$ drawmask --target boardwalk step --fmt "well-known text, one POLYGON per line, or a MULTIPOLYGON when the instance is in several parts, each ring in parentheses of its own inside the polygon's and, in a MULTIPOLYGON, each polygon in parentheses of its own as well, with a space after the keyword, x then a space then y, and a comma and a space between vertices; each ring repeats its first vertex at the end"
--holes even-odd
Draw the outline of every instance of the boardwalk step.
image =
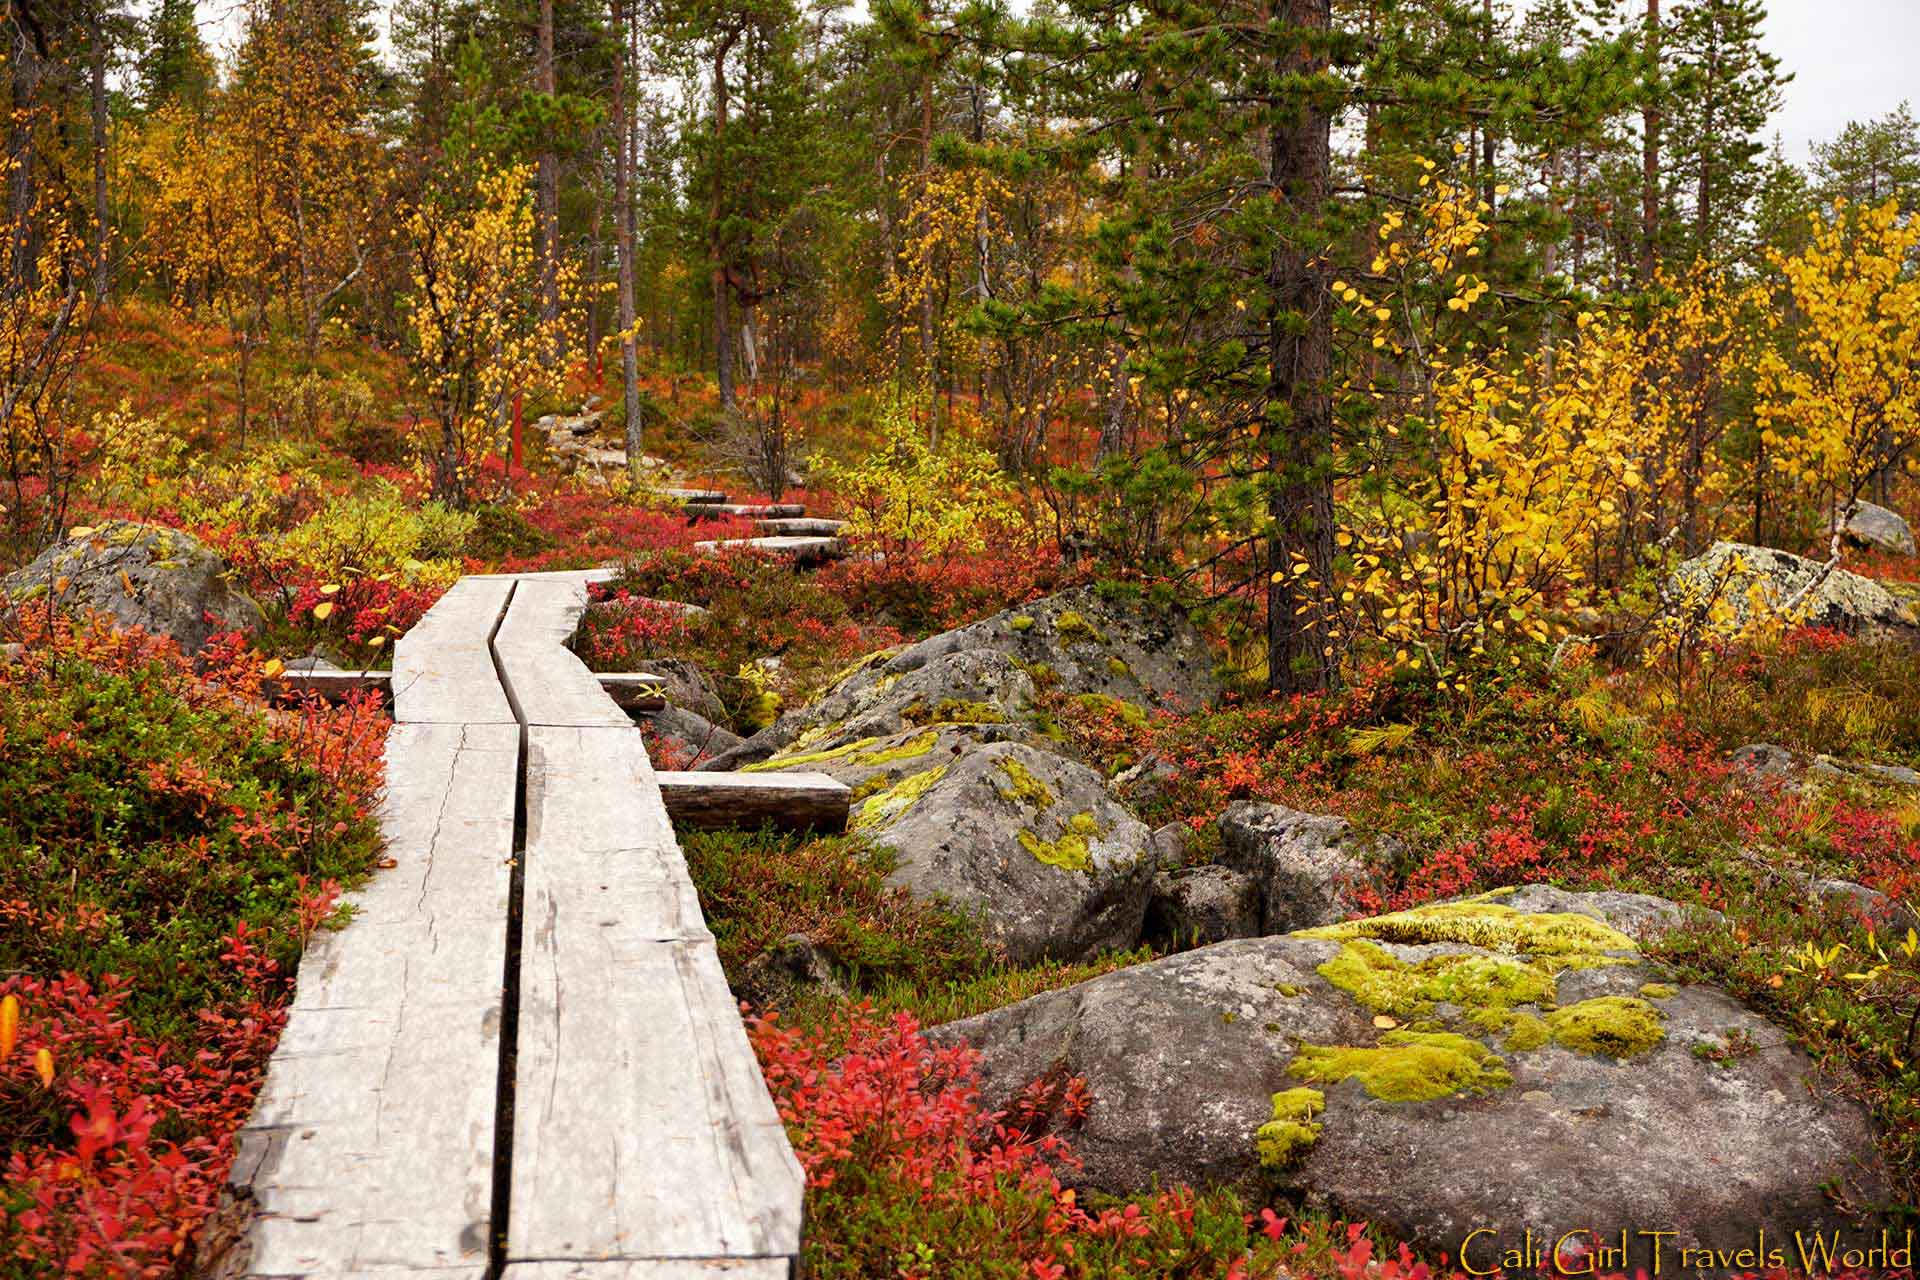
POLYGON ((800 563, 807 564, 842 557, 845 553, 845 543, 836 537, 801 536, 770 536, 700 542, 695 544, 698 551, 717 552, 725 550, 743 550, 791 556, 800 563))
POLYGON ((779 829, 838 833, 846 830, 851 802, 851 787, 819 772, 751 773, 662 771, 656 774, 666 809, 678 830, 737 828, 753 830, 769 823, 779 829))
MULTIPOLYGON (((341 703, 354 694, 369 690, 387 694, 392 686, 392 672, 363 669, 328 671, 287 671, 277 678, 278 687, 288 694, 315 693, 329 703, 341 703)), ((595 678, 617 706, 628 711, 659 711, 669 704, 664 692, 666 678, 652 673, 631 672, 627 673, 596 673, 595 678)))
POLYGON ((805 513, 804 505, 796 503, 740 504, 732 503, 714 503, 710 504, 688 504, 686 510, 689 518, 693 520, 728 517, 755 519, 801 518, 805 513))
POLYGON ((843 533, 847 522, 828 518, 782 517, 762 519, 755 521, 755 533, 767 536, 836 536, 843 533))
POLYGON ((728 496, 724 491, 714 490, 669 487, 655 490, 658 495, 681 503, 686 506, 710 505, 728 502, 728 496))

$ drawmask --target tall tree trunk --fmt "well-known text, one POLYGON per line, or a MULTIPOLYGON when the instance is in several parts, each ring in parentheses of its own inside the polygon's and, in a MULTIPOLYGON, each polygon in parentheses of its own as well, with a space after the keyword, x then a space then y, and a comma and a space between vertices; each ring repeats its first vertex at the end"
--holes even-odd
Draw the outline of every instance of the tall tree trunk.
POLYGON ((1648 61, 1646 98, 1643 107, 1642 239, 1639 267, 1640 282, 1644 286, 1651 283, 1656 269, 1660 218, 1660 156, 1663 115, 1660 102, 1661 17, 1660 0, 1646 0, 1646 23, 1644 35, 1644 50, 1648 61))
MULTIPOLYGON (((558 276, 559 231, 558 196, 558 167, 550 136, 543 134, 537 159, 538 264, 542 319, 550 323, 559 315, 558 276)), ((556 96, 554 13, 554 0, 541 0, 538 24, 536 71, 538 90, 551 101, 556 96)), ((550 357, 555 365, 565 353, 557 336, 550 357)))
POLYGON ((104 0, 90 11, 89 38, 91 47, 90 90, 93 197, 95 229, 95 256, 92 273, 92 286, 96 305, 104 300, 110 280, 110 240, 107 159, 108 135, 108 104, 106 86, 107 45, 103 8, 104 0))
POLYGON ((615 205, 615 233, 618 262, 617 302, 621 352, 625 442, 630 476, 639 477, 644 444, 637 376, 634 249, 635 233, 632 188, 634 130, 632 112, 626 100, 626 80, 632 40, 622 0, 611 0, 613 25, 620 44, 613 66, 613 108, 616 126, 615 205))
MULTIPOLYGON (((1331 610, 1334 539, 1332 500, 1331 306, 1325 270, 1297 231, 1285 236, 1270 260, 1269 375, 1265 432, 1271 477, 1267 621, 1269 689, 1291 692, 1330 688, 1337 680, 1331 610), (1292 568, 1302 562, 1307 572, 1296 575, 1292 568)), ((1269 177, 1274 198, 1283 203, 1296 226, 1311 226, 1321 217, 1330 185, 1330 115, 1320 104, 1302 101, 1277 111, 1269 132, 1269 177)), ((1331 0, 1280 0, 1277 12, 1297 34, 1277 60, 1277 79, 1311 76, 1321 69, 1320 55, 1306 42, 1331 28, 1331 0)))
POLYGON ((36 278, 40 238, 38 228, 41 220, 30 216, 37 198, 33 128, 42 63, 31 37, 17 22, 13 24, 11 64, 6 68, 12 109, 7 148, 12 169, 8 177, 8 213, 13 230, 11 242, 7 247, 9 282, 32 284, 36 278))
POLYGON ((733 363, 733 337, 729 315, 730 289, 722 228, 723 192, 725 186, 724 149, 728 118, 728 87, 725 72, 726 59, 737 37, 737 33, 729 33, 716 45, 712 64, 713 114, 713 152, 709 217, 709 239, 716 373, 720 403, 723 410, 732 410, 736 405, 733 363))
MULTIPOLYGON (((1497 180, 1495 174, 1498 140, 1492 120, 1488 120, 1484 127, 1482 142, 1482 163, 1481 167, 1482 199, 1490 210, 1495 205, 1497 180)), ((1490 64, 1495 23, 1493 0, 1483 0, 1483 14, 1486 26, 1483 44, 1490 64)))

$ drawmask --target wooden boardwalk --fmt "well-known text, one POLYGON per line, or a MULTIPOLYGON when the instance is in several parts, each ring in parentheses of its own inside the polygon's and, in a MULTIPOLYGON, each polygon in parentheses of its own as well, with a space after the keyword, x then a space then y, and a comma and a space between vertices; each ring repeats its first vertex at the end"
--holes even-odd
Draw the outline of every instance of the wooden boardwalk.
POLYGON ((463 578, 396 647, 383 825, 394 864, 355 897, 352 925, 317 938, 302 963, 293 1011, 236 1158, 230 1191, 254 1213, 226 1273, 266 1277, 487 1277, 499 1280, 769 1280, 790 1276, 799 1247, 802 1177, 747 1041, 637 727, 566 646, 598 572, 463 578))

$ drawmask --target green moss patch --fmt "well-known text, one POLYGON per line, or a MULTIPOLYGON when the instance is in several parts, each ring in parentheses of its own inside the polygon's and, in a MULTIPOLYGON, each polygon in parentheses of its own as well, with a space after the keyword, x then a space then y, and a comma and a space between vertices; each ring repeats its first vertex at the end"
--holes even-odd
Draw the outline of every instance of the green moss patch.
POLYGON ((1030 615, 1014 615, 1009 621, 1008 625, 1010 630, 1016 633, 1022 633, 1031 629, 1035 624, 1035 618, 1030 615))
POLYGON ((1369 1095, 1391 1103, 1427 1101, 1463 1093, 1486 1093, 1509 1086, 1513 1080, 1502 1059, 1477 1040, 1448 1032, 1394 1031, 1384 1036, 1376 1048, 1303 1045, 1289 1066, 1290 1074, 1313 1083, 1332 1084, 1351 1078, 1359 1080, 1369 1095))
POLYGON ((743 766, 740 772, 757 772, 836 761, 863 766, 879 766, 922 757, 932 750, 938 739, 937 733, 928 732, 891 747, 878 750, 871 749, 882 739, 868 737, 828 750, 790 755, 777 754, 767 760, 743 766))
POLYGON ((1610 953, 1636 950, 1633 939, 1596 919, 1579 913, 1526 913, 1483 898, 1465 902, 1438 904, 1302 931, 1300 936, 1339 940, 1368 939, 1407 944, 1453 943, 1479 946, 1489 950, 1558 958, 1566 968, 1588 963, 1606 963, 1610 953))
POLYGON ((930 707, 921 703, 914 703, 903 711, 902 718, 911 725, 942 724, 1005 723, 1007 717, 1000 709, 987 702, 952 698, 938 700, 930 707))
POLYGON ((945 775, 948 766, 943 765, 909 775, 885 790, 866 799, 850 823, 851 828, 858 829, 888 823, 905 813, 922 796, 945 775))
POLYGON ((1486 1031, 1499 1031, 1511 1023, 1514 1006, 1552 1003, 1556 980, 1550 966, 1507 958, 1472 955, 1439 955, 1412 965, 1402 964, 1376 944, 1361 940, 1344 943, 1339 954, 1317 969, 1332 984, 1372 1011, 1407 1018, 1429 1014, 1439 1002, 1461 1007, 1469 1021, 1486 1031))
POLYGON ((1058 615, 1054 624, 1056 632, 1069 642, 1086 641, 1097 643, 1104 643, 1106 638, 1102 632, 1077 611, 1067 610, 1058 615))
POLYGON ((1018 759, 1004 756, 997 763, 1000 770, 1010 781, 1010 786, 997 787, 1003 798, 1039 812, 1046 812, 1055 802, 1053 791, 1018 759))
POLYGON ((1072 871, 1089 871, 1092 867, 1090 842, 1103 834, 1092 813, 1088 811, 1073 815, 1067 822, 1066 829, 1056 840, 1044 840, 1030 830, 1022 830, 1016 837, 1022 848, 1042 863, 1072 871))
POLYGON ((1131 727, 1144 728, 1148 723, 1148 714, 1143 707, 1126 700, 1098 693, 1085 693, 1076 695, 1075 701, 1082 708, 1095 714, 1112 714, 1131 727))
POLYGON ((1313 1119, 1325 1108, 1324 1094, 1318 1090, 1302 1087, 1272 1094, 1272 1119, 1260 1126, 1256 1133, 1256 1147, 1262 1167, 1275 1170, 1282 1169, 1295 1162, 1316 1144, 1323 1127, 1313 1119))
POLYGON ((1544 1047, 1552 1039, 1549 1027, 1543 1019, 1531 1013, 1522 1013, 1514 1016, 1504 1042, 1504 1048, 1509 1052, 1530 1052, 1544 1047))
POLYGON ((1644 1000, 1632 997, 1604 996, 1583 1001, 1549 1013, 1545 1021, 1555 1043, 1566 1048, 1625 1059, 1646 1052, 1663 1042, 1665 1034, 1658 1011, 1644 1000))

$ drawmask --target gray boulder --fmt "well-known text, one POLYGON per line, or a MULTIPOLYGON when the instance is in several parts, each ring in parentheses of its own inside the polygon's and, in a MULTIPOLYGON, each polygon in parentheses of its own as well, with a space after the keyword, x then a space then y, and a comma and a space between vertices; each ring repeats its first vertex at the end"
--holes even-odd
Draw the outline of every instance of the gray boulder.
POLYGON ((1910 928, 1920 928, 1920 919, 1906 904, 1893 899, 1879 891, 1853 881, 1834 878, 1811 878, 1808 883, 1808 896, 1819 903, 1837 902, 1853 914, 1874 927, 1901 933, 1910 928))
POLYGON ((1156 874, 1143 928, 1143 939, 1169 948, 1188 948, 1257 935, 1261 928, 1259 883, 1252 877, 1223 866, 1207 865, 1156 874))
POLYGON ((1204 640, 1184 614, 1139 603, 1107 600, 1092 588, 1080 588, 1040 600, 899 649, 875 653, 844 675, 823 697, 755 735, 741 752, 712 766, 727 769, 786 750, 815 750, 920 724, 981 718, 1039 726, 1032 701, 1042 685, 1128 718, 1143 717, 1154 707, 1196 708, 1217 698, 1219 687, 1204 640))
POLYGON ((30 564, 6 578, 0 586, 17 607, 44 606, 50 597, 61 607, 84 607, 108 616, 121 628, 137 628, 170 639, 188 656, 197 654, 214 634, 227 631, 256 632, 265 621, 260 606, 230 583, 227 565, 194 537, 173 528, 111 520, 74 539, 70 537, 43 550, 30 564))
POLYGON ((1824 777, 1908 788, 1920 788, 1920 772, 1905 766, 1868 762, 1844 761, 1829 755, 1821 754, 1815 756, 1809 766, 1809 772, 1824 777))
MULTIPOLYGON (((1672 1230, 1667 1265, 1681 1246, 1745 1247, 1762 1226, 1772 1235, 1861 1227, 1836 1205, 1885 1205, 1891 1190, 1870 1117, 1776 1027, 1711 987, 1679 985, 1598 916, 1627 926, 1652 917, 1611 902, 1564 914, 1515 910, 1520 895, 1494 895, 1290 935, 1226 942, 1111 974, 938 1029, 937 1039, 979 1047, 988 1105, 1001 1105, 1030 1080, 1058 1068, 1088 1080, 1094 1105, 1072 1144, 1082 1164, 1065 1176, 1082 1187, 1132 1193, 1175 1182, 1275 1184, 1317 1209, 1378 1224, 1427 1250, 1457 1252, 1470 1231, 1490 1226, 1515 1244, 1526 1229, 1549 1241, 1569 1230, 1672 1230)), ((1645 1254, 1609 1269, 1646 1265, 1645 1254)))
MULTIPOLYGON (((700 762, 738 746, 742 740, 739 736, 696 712, 673 703, 660 710, 646 714, 643 721, 658 741, 668 746, 674 757, 671 767, 681 769, 694 768, 700 762)), ((670 766, 655 759, 656 769, 670 766)))
POLYGON ((1075 960, 1138 942, 1153 872, 1148 829, 1112 799, 1098 774, 1074 762, 1024 744, 1003 742, 920 757, 924 765, 886 788, 871 791, 855 802, 851 825, 894 851, 899 859, 889 881, 921 898, 943 900, 978 917, 986 937, 1023 965, 1045 957, 1075 960))
POLYGON ((1914 535, 1906 520, 1897 513, 1885 507, 1865 501, 1856 501, 1843 512, 1836 512, 1835 526, 1845 540, 1859 547, 1894 555, 1914 556, 1917 550, 1914 535))
POLYGON ((1792 753, 1785 748, 1772 743, 1754 743, 1735 748, 1730 757, 1730 764, 1742 775, 1755 781, 1790 784, 1796 769, 1796 762, 1792 753))
POLYGON ((884 736, 857 739, 834 747, 778 754, 765 760, 743 765, 739 771, 751 773, 793 770, 823 772, 853 789, 853 821, 858 824, 863 801, 908 777, 947 763, 985 743, 1012 742, 1039 745, 1036 736, 1022 726, 992 722, 935 723, 884 736))
POLYGON ((660 676, 663 689, 670 704, 694 713, 713 723, 723 723, 729 718, 716 684, 706 671, 694 663, 681 659, 665 657, 645 657, 635 661, 634 669, 660 676))
POLYGON ((1222 863, 1252 877, 1259 890, 1261 933, 1278 933, 1330 923, 1354 910, 1350 892, 1369 879, 1367 858, 1370 852, 1392 850, 1391 842, 1364 840, 1340 817, 1309 814, 1271 803, 1240 801, 1229 806, 1219 820, 1223 843, 1222 863))
POLYGON ((1824 563, 1777 550, 1724 541, 1678 566, 1662 588, 1668 606, 1703 617, 1724 611, 1726 623, 1739 629, 1776 618, 1792 625, 1826 625, 1868 639, 1920 639, 1920 622, 1911 606, 1880 583, 1840 568, 1826 569, 1824 563))

